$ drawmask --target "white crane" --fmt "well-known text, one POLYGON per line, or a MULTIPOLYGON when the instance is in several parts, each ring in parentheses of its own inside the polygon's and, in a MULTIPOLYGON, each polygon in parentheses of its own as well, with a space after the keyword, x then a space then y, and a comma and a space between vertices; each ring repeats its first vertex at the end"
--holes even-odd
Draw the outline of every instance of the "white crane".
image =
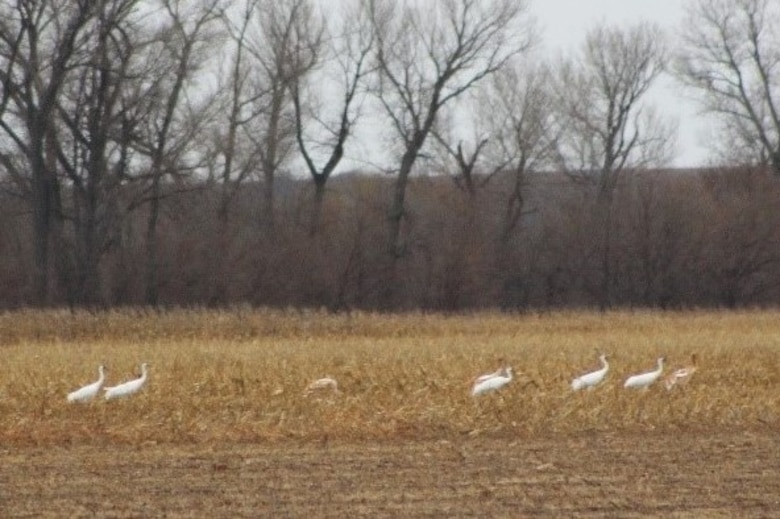
POLYGON ((140 377, 113 387, 105 388, 105 399, 109 400, 129 396, 136 393, 142 389, 147 379, 147 364, 143 363, 141 366, 141 371, 142 373, 140 377))
POLYGON ((511 367, 503 367, 494 373, 481 376, 476 379, 471 392, 472 396, 476 396, 482 394, 499 389, 509 383, 512 379, 513 374, 511 367))
POLYGON ((484 374, 473 379, 472 383, 475 385, 480 383, 491 378, 496 377, 503 376, 505 367, 502 367, 492 373, 484 374))
POLYGON ((647 388, 657 380, 662 374, 665 357, 660 357, 657 361, 657 369, 653 371, 631 376, 625 381, 624 386, 626 388, 638 388, 643 389, 647 388))
POLYGON ((696 354, 691 354, 691 364, 688 366, 680 368, 676 370, 668 376, 665 379, 664 383, 667 390, 671 390, 676 385, 682 385, 686 384, 697 370, 697 358, 696 354))
POLYGON ((67 402, 86 402, 93 399, 100 391, 103 385, 105 378, 104 366, 100 365, 98 368, 99 376, 98 380, 92 383, 72 392, 67 395, 67 402))
POLYGON ((572 389, 576 391, 587 388, 587 389, 591 389, 601 382, 603 381, 609 369, 609 365, 607 361, 607 354, 603 354, 599 357, 602 365, 601 369, 587 373, 574 379, 571 384, 572 389))
POLYGON ((326 392, 339 393, 338 384, 336 380, 333 377, 327 376, 326 377, 318 379, 309 384, 304 391, 304 395, 308 396, 314 393, 322 393, 326 392))

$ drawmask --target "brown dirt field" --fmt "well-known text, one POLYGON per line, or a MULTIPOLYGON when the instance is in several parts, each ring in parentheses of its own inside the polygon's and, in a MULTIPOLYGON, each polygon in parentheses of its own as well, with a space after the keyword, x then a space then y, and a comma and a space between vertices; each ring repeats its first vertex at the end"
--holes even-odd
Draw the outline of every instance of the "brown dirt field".
POLYGON ((549 438, 494 438, 468 437, 446 440, 409 440, 394 442, 297 442, 190 445, 89 445, 0 449, 0 517, 516 517, 644 517, 693 518, 780 517, 780 436, 769 430, 747 432, 733 431, 703 432, 587 433, 549 438))

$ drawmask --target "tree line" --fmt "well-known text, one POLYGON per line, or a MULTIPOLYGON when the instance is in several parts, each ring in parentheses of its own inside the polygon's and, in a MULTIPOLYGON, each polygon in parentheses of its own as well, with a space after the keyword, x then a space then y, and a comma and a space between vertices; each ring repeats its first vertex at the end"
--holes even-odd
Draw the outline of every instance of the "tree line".
POLYGON ((0 6, 0 263, 0 306, 231 305, 322 306, 334 309, 438 309, 649 306, 661 307, 770 305, 780 300, 775 202, 780 164, 780 117, 778 110, 779 3, 774 0, 688 0, 685 29, 671 35, 652 23, 593 26, 580 46, 557 59, 542 56, 531 5, 518 0, 344 1, 337 4, 307 0, 17 0, 0 6), (670 170, 675 142, 675 121, 655 110, 647 95, 662 77, 671 77, 712 116, 712 167, 696 170, 670 170), (378 126, 376 158, 360 150, 359 138, 378 126), (345 157, 362 158, 360 169, 345 172, 345 157))

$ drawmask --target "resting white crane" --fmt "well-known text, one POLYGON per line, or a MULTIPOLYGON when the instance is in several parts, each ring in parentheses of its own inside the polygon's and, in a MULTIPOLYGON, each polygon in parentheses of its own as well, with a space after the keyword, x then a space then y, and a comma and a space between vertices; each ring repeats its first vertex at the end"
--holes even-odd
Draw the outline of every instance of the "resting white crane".
POLYGON ((664 383, 667 390, 671 390, 676 385, 682 385, 686 384, 697 370, 697 358, 696 354, 691 354, 691 363, 690 365, 676 370, 665 379, 664 383))
POLYGON ((67 402, 86 402, 93 399, 100 391, 103 385, 105 379, 104 366, 100 365, 98 368, 99 376, 98 380, 77 390, 70 392, 67 396, 67 402))
POLYGON ((491 374, 482 375, 476 379, 471 392, 472 396, 476 396, 482 394, 499 389, 509 383, 512 379, 513 374, 511 367, 503 367, 496 372, 491 374))
POLYGON ((329 376, 318 379, 309 384, 305 390, 303 395, 308 396, 314 393, 322 393, 326 392, 339 393, 338 384, 336 380, 329 376))
POLYGON ((604 379, 609 369, 609 365, 607 361, 607 354, 603 354, 599 357, 602 365, 601 369, 587 373, 574 379, 571 384, 573 390, 577 391, 581 389, 592 389, 604 379))
POLYGON ((631 376, 625 381, 624 386, 626 388, 633 388, 646 389, 656 381, 662 374, 665 357, 660 357, 657 361, 657 369, 653 371, 631 376))
POLYGON ((142 373, 140 377, 113 387, 104 388, 105 392, 105 399, 109 400, 129 396, 134 394, 141 390, 147 379, 147 364, 143 363, 141 366, 141 371, 142 373))

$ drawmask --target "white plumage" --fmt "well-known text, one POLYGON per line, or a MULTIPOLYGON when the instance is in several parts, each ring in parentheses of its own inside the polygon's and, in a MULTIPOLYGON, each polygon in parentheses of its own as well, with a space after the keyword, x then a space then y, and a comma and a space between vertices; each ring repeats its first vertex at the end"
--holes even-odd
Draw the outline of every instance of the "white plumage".
POLYGON ((491 378, 496 377, 503 376, 505 368, 502 367, 492 373, 482 375, 477 377, 473 382, 474 385, 478 384, 482 382, 491 378))
POLYGON ((574 379, 571 384, 573 390, 576 391, 587 388, 587 389, 591 389, 601 382, 605 377, 609 369, 609 365, 607 361, 607 356, 603 354, 599 356, 602 365, 601 369, 594 371, 588 373, 574 379))
POLYGON ((481 376, 476 379, 471 392, 472 396, 475 396, 499 389, 509 383, 512 379, 512 367, 504 367, 494 373, 481 376))
POLYGON ((338 383, 334 378, 327 376, 328 377, 321 378, 314 381, 308 385, 304 393, 307 396, 316 393, 330 392, 337 393, 339 392, 338 387, 338 383))
POLYGON ((105 399, 109 400, 129 396, 136 393, 142 389, 147 379, 147 364, 143 363, 141 366, 142 375, 138 378, 129 381, 113 387, 105 388, 105 399))
POLYGON ((85 402, 94 398, 99 392, 103 385, 105 379, 104 366, 100 365, 98 368, 99 373, 99 377, 97 381, 83 387, 68 394, 67 399, 68 402, 85 402))
POLYGON ((624 388, 641 388, 643 389, 648 387, 656 381, 661 376, 665 359, 664 357, 660 357, 657 362, 657 369, 653 371, 631 376, 625 381, 624 388))

